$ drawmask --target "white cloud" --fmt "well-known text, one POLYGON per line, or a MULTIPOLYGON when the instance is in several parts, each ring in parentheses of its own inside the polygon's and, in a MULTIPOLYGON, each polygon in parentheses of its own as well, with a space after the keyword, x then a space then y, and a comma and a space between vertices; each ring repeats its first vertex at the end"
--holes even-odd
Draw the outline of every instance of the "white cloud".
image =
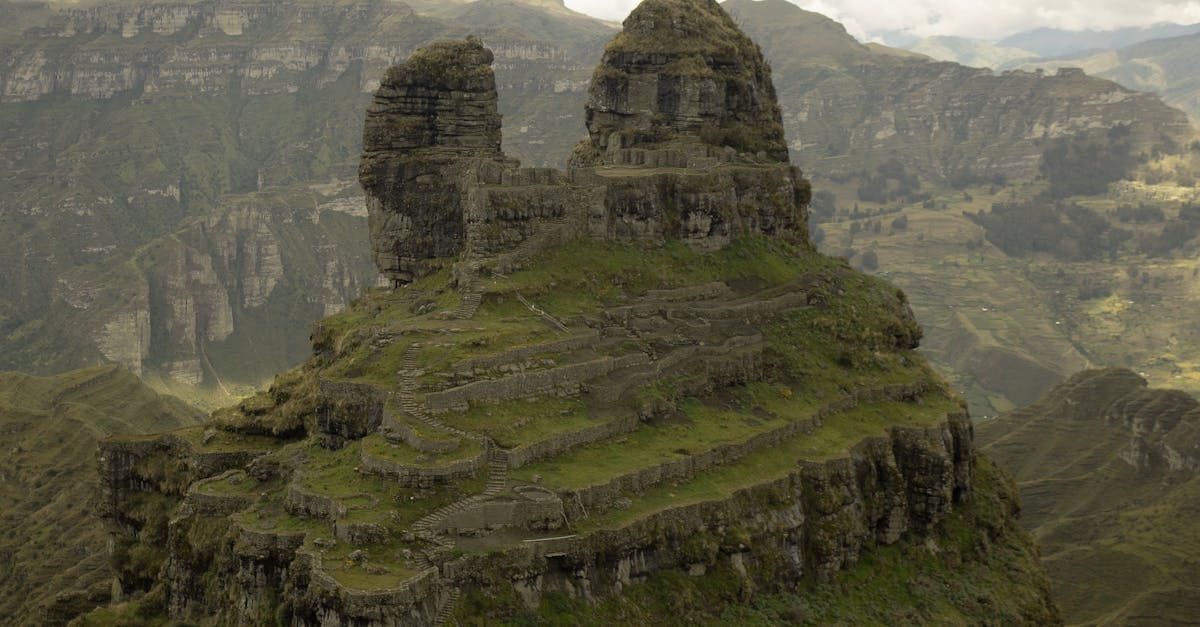
MULTIPOLYGON (((919 36, 950 35, 983 38, 998 38, 1015 32, 1041 27, 1073 29, 1108 29, 1131 26, 1145 26, 1162 22, 1191 23, 1200 22, 1200 0, 864 0, 789 0, 804 8, 824 14, 843 23, 851 33, 861 38, 871 38, 873 34, 888 31, 907 31, 919 36)), ((621 20, 637 4, 639 0, 566 0, 568 7, 606 19, 621 20)))
POLYGON ((641 0, 566 0, 566 5, 574 10, 605 19, 617 21, 623 20, 633 8, 639 4, 641 0))

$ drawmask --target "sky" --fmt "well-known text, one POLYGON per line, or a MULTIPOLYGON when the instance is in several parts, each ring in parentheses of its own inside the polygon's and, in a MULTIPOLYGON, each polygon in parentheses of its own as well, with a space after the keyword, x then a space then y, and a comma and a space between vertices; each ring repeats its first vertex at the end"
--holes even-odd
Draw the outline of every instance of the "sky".
MULTIPOLYGON (((997 39, 1013 33, 1040 27, 1049 27, 1076 30, 1092 29, 1103 30, 1131 26, 1144 26, 1162 22, 1193 23, 1200 22, 1200 0, 790 0, 801 7, 824 14, 844 24, 850 33, 863 40, 877 40, 882 32, 905 31, 919 37, 946 35, 988 39, 997 39)), ((570 8, 605 19, 621 20, 640 0, 565 0, 570 8)))

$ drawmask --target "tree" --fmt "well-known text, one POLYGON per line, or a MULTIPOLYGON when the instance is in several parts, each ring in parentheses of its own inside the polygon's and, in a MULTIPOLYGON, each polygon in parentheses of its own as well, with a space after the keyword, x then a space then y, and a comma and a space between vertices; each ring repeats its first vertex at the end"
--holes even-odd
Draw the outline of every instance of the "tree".
POLYGON ((860 258, 860 262, 863 269, 869 271, 874 271, 878 269, 879 263, 877 253, 873 250, 868 250, 863 252, 860 258))
POLYGON ((1049 193, 1056 198, 1063 198, 1073 195, 1096 195, 1106 193, 1109 184, 1125 178, 1138 162, 1132 151, 1131 132, 1129 125, 1118 125, 1101 134, 1081 134, 1052 140, 1043 153, 1039 171, 1050 183, 1049 193))

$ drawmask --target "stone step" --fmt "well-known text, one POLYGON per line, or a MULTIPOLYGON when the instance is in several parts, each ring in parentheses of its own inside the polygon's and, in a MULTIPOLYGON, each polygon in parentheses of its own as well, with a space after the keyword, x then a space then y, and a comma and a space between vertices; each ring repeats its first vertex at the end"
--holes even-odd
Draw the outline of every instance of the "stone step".
POLYGON ((461 593, 458 588, 454 588, 449 593, 439 608, 434 620, 435 627, 439 627, 446 625, 454 611, 454 607, 461 593))

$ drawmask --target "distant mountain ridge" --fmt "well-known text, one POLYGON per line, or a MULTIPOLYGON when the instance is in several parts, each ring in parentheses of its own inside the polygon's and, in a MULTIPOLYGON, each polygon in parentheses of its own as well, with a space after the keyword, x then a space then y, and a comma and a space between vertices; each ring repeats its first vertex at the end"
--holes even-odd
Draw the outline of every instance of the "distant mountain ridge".
POLYGON ((496 52, 504 112, 511 125, 505 148, 531 165, 563 162, 580 135, 583 92, 610 25, 568 10, 559 3, 504 0, 436 4, 438 18, 418 13, 404 3, 375 0, 331 4, 307 1, 264 3, 218 0, 188 4, 100 2, 56 12, 39 5, 0 5, 0 15, 20 14, 20 27, 0 31, 0 234, 16 243, 0 255, 0 296, 0 366, 46 373, 112 360, 170 389, 202 388, 219 397, 237 396, 276 371, 302 360, 310 323, 335 311, 376 280, 365 250, 365 208, 354 178, 361 139, 360 109, 387 67, 427 41, 476 33, 496 52))
POLYGON ((1108 30, 1085 30, 1079 31, 1050 28, 1040 28, 1022 32, 1003 38, 995 44, 999 46, 1024 49, 1043 57, 1056 57, 1076 54, 1087 51, 1106 50, 1121 48, 1152 40, 1188 35, 1200 32, 1200 23, 1190 24, 1163 23, 1145 27, 1131 27, 1108 30))
POLYGON ((1200 33, 1142 42, 1116 50, 1087 53, 1055 59, 1030 62, 1021 66, 1028 68, 1080 67, 1088 74, 1112 80, 1128 88, 1160 94, 1165 101, 1188 112, 1194 120, 1200 120, 1200 73, 1195 60, 1200 57, 1200 33))
POLYGON ((999 69, 1017 61, 1037 58, 1039 54, 1019 48, 1002 46, 984 41, 966 38, 941 36, 922 39, 907 47, 910 51, 928 56, 936 60, 951 61, 971 67, 984 67, 999 69))
POLYGON ((1190 130, 1186 116, 1150 94, 1139 93, 1069 70, 1053 76, 1024 72, 999 73, 914 57, 911 52, 861 44, 836 22, 783 0, 728 0, 724 5, 762 46, 772 64, 793 155, 801 166, 819 176, 851 175, 893 159, 925 177, 942 181, 963 168, 986 175, 1002 174, 1015 181, 1036 178, 1045 140, 1128 124, 1134 136, 1135 152, 1145 154, 1166 149, 1190 130))

